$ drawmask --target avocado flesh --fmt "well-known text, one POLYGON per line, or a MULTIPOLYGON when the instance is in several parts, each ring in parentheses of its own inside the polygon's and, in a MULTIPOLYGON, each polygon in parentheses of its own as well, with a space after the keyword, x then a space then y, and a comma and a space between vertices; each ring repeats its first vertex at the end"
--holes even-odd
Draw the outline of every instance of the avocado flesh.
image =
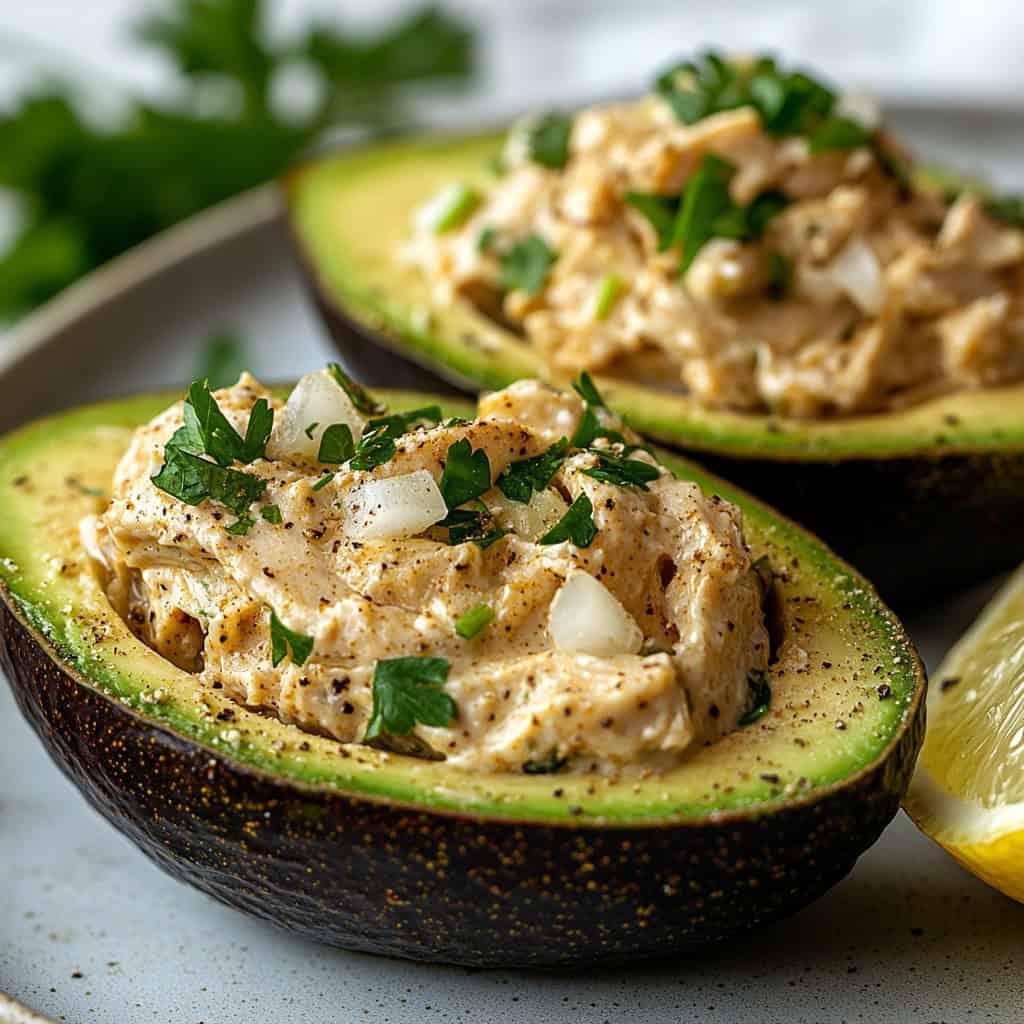
MULTIPOLYGON (((785 638, 770 674, 774 710, 757 725, 738 730, 662 776, 613 782, 576 775, 471 775, 446 766, 351 745, 342 759, 336 741, 303 733, 264 714, 239 708, 217 692, 205 692, 197 704, 195 679, 140 643, 111 609, 78 544, 78 521, 105 502, 83 488, 107 490, 114 466, 128 444, 132 428, 165 408, 174 396, 152 396, 77 411, 33 425, 8 438, 0 450, 0 489, 7 512, 0 530, 0 572, 15 608, 81 677, 157 723, 229 755, 241 763, 296 782, 331 786, 435 808, 546 820, 585 819, 610 823, 661 822, 777 804, 838 783, 874 761, 898 738, 917 699, 920 666, 901 628, 868 588, 807 534, 683 461, 663 456, 673 471, 719 493, 743 507, 747 536, 756 556, 766 555, 783 575, 777 582, 785 638), (225 707, 236 710, 229 729, 215 715, 225 707), (879 700, 877 686, 887 683, 892 696, 879 700)), ((413 407, 428 400, 419 396, 389 398, 395 408, 413 407)), ((472 407, 448 402, 445 414, 466 414, 472 407)))
MULTIPOLYGON (((900 411, 820 420, 796 420, 704 408, 682 393, 598 375, 595 379, 607 401, 641 433, 692 452, 710 468, 749 489, 817 533, 868 576, 888 599, 907 605, 932 598, 1024 560, 1024 384, 948 394, 900 411)), ((404 264, 397 254, 410 233, 416 208, 453 180, 487 186, 486 160, 500 151, 501 135, 457 139, 432 138, 398 141, 328 155, 297 169, 284 183, 294 239, 329 328, 352 367, 371 383, 452 383, 463 390, 498 389, 521 377, 550 377, 541 359, 520 337, 490 319, 465 300, 441 307, 419 269, 404 264)))
MULTIPOLYGON (((572 966, 678 955, 795 912, 839 881, 897 812, 922 741, 924 674, 912 644, 869 585, 808 534, 751 498, 680 459, 663 456, 672 470, 741 505, 754 555, 767 555, 778 575, 769 616, 780 645, 770 673, 771 711, 661 776, 612 782, 587 776, 471 775, 449 767, 310 735, 207 690, 137 640, 110 607, 78 544, 78 521, 105 501, 84 489, 105 489, 133 430, 180 396, 167 394, 84 408, 30 425, 0 441, 0 485, 7 511, 0 529, 0 660, 19 705, 53 758, 93 806, 167 872, 233 907, 317 941, 360 951, 472 966, 572 966)), ((388 395, 394 409, 430 404, 430 395, 388 395)), ((446 402, 446 415, 472 412, 466 404, 446 402)))

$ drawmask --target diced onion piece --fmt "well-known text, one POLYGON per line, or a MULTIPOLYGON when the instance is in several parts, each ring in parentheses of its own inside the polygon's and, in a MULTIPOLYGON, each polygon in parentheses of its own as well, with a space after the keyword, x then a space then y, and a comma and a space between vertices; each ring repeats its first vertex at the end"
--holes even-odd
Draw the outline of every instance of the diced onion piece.
POLYGON ((855 236, 843 247, 830 264, 831 273, 837 284, 864 313, 875 315, 880 311, 884 296, 884 283, 881 268, 873 250, 862 238, 855 236))
POLYGON ((369 479, 351 488, 344 496, 345 521, 344 530, 350 536, 369 539, 407 537, 421 533, 447 515, 447 506, 433 477, 429 471, 422 469, 408 474, 382 479, 369 479))
POLYGON ((488 503, 493 511, 503 513, 508 526, 521 538, 531 542, 535 541, 548 532, 562 517, 568 511, 568 505, 554 489, 547 488, 541 491, 534 492, 529 503, 520 503, 496 495, 493 501, 489 498, 488 503))
POLYGON ((594 577, 583 571, 576 571, 570 575, 553 599, 549 613, 549 631, 555 646, 559 650, 607 657, 622 654, 636 654, 641 648, 644 639, 640 627, 613 594, 594 577))
POLYGON ((840 95, 837 99, 834 111, 837 115, 847 118, 856 122, 868 131, 877 130, 881 125, 881 108, 877 97, 867 92, 861 91, 850 91, 840 95))
POLYGON ((323 433, 331 425, 340 423, 349 425, 355 442, 361 437, 365 422, 347 395, 327 369, 304 375, 295 386, 283 410, 277 415, 268 451, 272 458, 303 457, 313 459, 317 457, 323 433))

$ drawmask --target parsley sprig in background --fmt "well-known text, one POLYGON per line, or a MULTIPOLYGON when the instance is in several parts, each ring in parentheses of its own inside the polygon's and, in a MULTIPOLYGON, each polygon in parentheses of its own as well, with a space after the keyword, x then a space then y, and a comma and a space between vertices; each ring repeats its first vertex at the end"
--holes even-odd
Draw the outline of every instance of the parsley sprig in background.
POLYGON ((327 23, 316 23, 290 39, 272 40, 267 30, 265 0, 170 0, 164 13, 152 15, 134 28, 140 43, 163 51, 180 74, 174 101, 158 104, 128 97, 124 114, 115 122, 98 126, 84 116, 74 100, 82 83, 63 79, 23 95, 13 108, 0 113, 0 188, 14 193, 25 216, 21 228, 0 258, 0 323, 11 320, 50 298, 85 273, 159 231, 211 205, 278 175, 304 150, 330 130, 345 127, 383 127, 408 116, 411 96, 427 87, 465 84, 474 70, 473 38, 466 26, 434 7, 426 7, 374 34, 356 34, 327 23), (305 111, 289 115, 274 100, 279 78, 299 68, 315 83, 317 95, 305 111))

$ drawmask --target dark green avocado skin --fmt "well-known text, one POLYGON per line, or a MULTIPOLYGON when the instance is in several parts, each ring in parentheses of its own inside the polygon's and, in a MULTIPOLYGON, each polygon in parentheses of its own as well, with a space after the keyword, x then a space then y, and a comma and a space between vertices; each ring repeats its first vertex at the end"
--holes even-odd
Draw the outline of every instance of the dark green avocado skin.
POLYGON ((759 815, 735 815, 722 821, 625 828, 553 826, 448 815, 360 799, 332 790, 301 787, 240 767, 220 754, 154 724, 67 674, 6 602, 0 605, 0 659, 21 708, 55 761, 96 809, 166 871, 224 903, 312 939, 352 950, 475 966, 568 966, 674 956, 724 939, 804 907, 843 877, 896 813, 923 737, 924 705, 919 699, 913 719, 883 759, 839 788, 759 815))
MULTIPOLYGON (((704 450, 686 450, 686 454, 712 472, 751 492, 817 535, 873 583, 885 601, 899 611, 910 610, 1024 562, 1024 451, 1009 449, 955 454, 923 454, 906 457, 846 459, 838 461, 746 457, 704 450)), ((473 393, 468 383, 461 391, 437 371, 411 361, 389 347, 377 334, 345 315, 315 285, 315 275, 306 272, 318 310, 349 369, 369 386, 402 387, 451 394, 473 393)))
POLYGON ((901 611, 935 601, 947 594, 1024 562, 1024 452, 1005 451, 824 462, 742 458, 715 453, 689 453, 706 468, 753 493, 822 538, 875 585, 884 600, 901 611))

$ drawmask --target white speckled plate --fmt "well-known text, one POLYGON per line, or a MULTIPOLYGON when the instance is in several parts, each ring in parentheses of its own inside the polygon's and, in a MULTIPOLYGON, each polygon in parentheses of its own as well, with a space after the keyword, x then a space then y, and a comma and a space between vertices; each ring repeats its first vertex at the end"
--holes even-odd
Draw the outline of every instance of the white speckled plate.
MULTIPOLYGON (((226 908, 165 876, 90 809, 50 762, 16 710, 6 687, 0 687, 0 990, 56 1019, 101 1024, 152 1021, 164 1024, 362 1021, 428 1024, 501 1020, 595 1024, 603 1021, 828 1024, 835 1022, 1007 1022, 1021 1017, 1019 978, 1024 970, 1024 910, 970 877, 900 817, 845 882, 797 917, 703 956, 629 969, 557 975, 447 969, 349 954, 305 943, 226 908)), ((208 334, 224 327, 237 327, 248 337, 253 368, 267 378, 286 379, 323 363, 330 351, 293 267, 273 191, 263 190, 244 197, 155 240, 87 280, 31 319, 0 346, 0 428, 77 402, 186 382, 208 334)), ((930 667, 979 608, 990 584, 910 623, 930 667)), ((1007 135, 1015 121, 992 125, 989 144, 1000 147, 1005 179, 1015 176, 1007 135)), ((37 1019, 0 998, 0 1024, 37 1019)), ((938 130, 934 112, 925 114, 918 135, 938 130)), ((980 129, 973 121, 962 129, 981 147, 980 129)), ((1017 156, 1024 156, 1024 139, 1014 140, 1017 156)))

